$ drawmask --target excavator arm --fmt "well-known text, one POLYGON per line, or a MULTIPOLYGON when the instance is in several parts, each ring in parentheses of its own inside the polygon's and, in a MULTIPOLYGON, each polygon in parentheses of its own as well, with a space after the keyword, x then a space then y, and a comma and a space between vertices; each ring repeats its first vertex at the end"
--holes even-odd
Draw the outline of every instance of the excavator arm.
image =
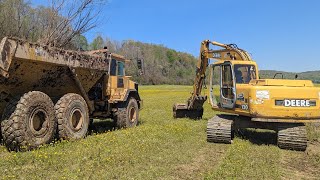
POLYGON ((187 103, 175 103, 173 107, 173 114, 174 118, 182 118, 186 117, 196 119, 202 118, 203 112, 203 103, 207 100, 207 96, 201 96, 202 87, 206 76, 206 71, 209 63, 209 59, 214 59, 218 61, 227 61, 236 60, 251 61, 251 57, 247 52, 243 50, 238 48, 235 44, 228 44, 228 45, 208 40, 204 40, 201 44, 200 51, 200 55, 197 64, 196 75, 193 86, 193 91, 190 98, 188 99, 187 103), (211 50, 210 45, 217 46, 223 49, 215 50, 211 50))

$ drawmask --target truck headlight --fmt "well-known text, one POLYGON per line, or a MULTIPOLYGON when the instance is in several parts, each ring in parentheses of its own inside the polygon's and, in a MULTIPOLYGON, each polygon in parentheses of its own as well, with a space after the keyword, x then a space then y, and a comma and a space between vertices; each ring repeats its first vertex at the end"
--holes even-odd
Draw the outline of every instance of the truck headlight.
POLYGON ((267 90, 257 90, 256 93, 256 98, 259 99, 270 99, 269 91, 267 90))

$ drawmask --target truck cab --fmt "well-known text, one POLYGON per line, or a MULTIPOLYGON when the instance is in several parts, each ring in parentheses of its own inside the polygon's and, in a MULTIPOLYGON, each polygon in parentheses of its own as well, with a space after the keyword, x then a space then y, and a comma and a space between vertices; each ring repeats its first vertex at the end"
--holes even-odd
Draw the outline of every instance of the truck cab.
POLYGON ((127 76, 125 70, 125 65, 131 61, 125 59, 125 57, 115 54, 111 54, 110 57, 110 63, 109 70, 110 74, 108 78, 107 93, 108 96, 110 97, 109 102, 114 103, 112 102, 117 102, 122 101, 127 98, 128 95, 133 92, 138 91, 138 84, 131 80, 131 76, 127 76))
POLYGON ((95 107, 93 113, 92 111, 92 116, 98 118, 113 118, 119 128, 135 126, 137 124, 138 114, 139 109, 141 109, 142 105, 142 100, 138 92, 138 84, 131 80, 131 76, 126 76, 126 64, 130 63, 130 60, 127 60, 124 56, 106 51, 107 50, 100 50, 91 52, 91 54, 97 54, 105 56, 108 65, 104 75, 96 83, 90 90, 88 94, 93 105, 95 107), (132 112, 129 111, 130 107, 132 112), (129 104, 133 104, 131 107, 129 104))

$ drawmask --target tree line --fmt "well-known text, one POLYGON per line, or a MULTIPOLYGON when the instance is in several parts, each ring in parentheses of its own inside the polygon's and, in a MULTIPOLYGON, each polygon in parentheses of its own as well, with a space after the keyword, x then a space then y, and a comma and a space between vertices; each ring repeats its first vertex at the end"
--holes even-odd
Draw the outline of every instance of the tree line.
MULTIPOLYGON (((128 74, 133 75, 133 79, 143 84, 167 84, 188 85, 192 85, 194 81, 197 58, 190 54, 176 51, 168 48, 162 45, 158 45, 139 42, 128 40, 121 42, 98 36, 89 44, 83 44, 83 49, 87 48, 92 49, 100 49, 107 46, 110 51, 121 54, 132 60, 127 69, 128 74), (134 59, 135 60, 140 58, 144 59, 145 63, 146 71, 144 76, 138 76, 134 59)), ((270 70, 260 70, 259 73, 261 79, 282 79, 282 75, 284 79, 295 79, 296 74, 298 79, 310 80, 318 84, 320 83, 320 71, 312 71, 296 73, 270 70)))
POLYGON ((91 44, 84 44, 83 47, 88 47, 92 49, 99 49, 105 46, 112 52, 123 55, 127 58, 131 60, 126 67, 126 74, 133 76, 133 79, 141 84, 148 84, 152 85, 161 84, 167 84, 188 85, 192 84, 195 77, 195 71, 197 58, 192 55, 187 53, 177 51, 166 47, 162 45, 158 45, 130 40, 121 41, 117 41, 106 38, 105 39, 98 35, 92 42, 91 44), (137 66, 136 59, 143 59, 145 68, 145 74, 141 76, 137 72, 137 66))

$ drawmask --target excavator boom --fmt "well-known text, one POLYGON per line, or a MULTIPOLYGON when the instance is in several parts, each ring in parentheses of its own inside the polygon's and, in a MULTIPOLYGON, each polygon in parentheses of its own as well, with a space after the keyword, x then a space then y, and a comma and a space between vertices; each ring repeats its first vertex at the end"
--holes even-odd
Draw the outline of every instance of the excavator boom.
POLYGON ((203 103, 207 100, 207 96, 201 94, 203 84, 206 77, 206 71, 209 63, 209 59, 214 59, 218 61, 239 60, 247 61, 251 61, 251 57, 247 52, 243 50, 238 48, 235 44, 224 44, 208 40, 201 41, 200 53, 196 69, 196 75, 193 86, 193 91, 190 98, 187 101, 187 103, 175 103, 173 106, 173 114, 174 118, 182 118, 186 117, 196 119, 202 118, 203 112, 203 103), (210 49, 210 45, 217 46, 223 49, 215 50, 210 49))

